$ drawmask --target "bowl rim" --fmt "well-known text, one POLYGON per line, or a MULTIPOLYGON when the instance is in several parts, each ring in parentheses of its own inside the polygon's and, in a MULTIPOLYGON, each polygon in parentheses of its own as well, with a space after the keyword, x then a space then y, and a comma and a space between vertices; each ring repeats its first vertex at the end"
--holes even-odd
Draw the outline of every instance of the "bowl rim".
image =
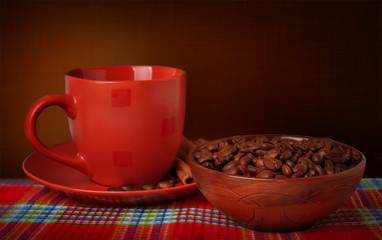
POLYGON ((254 181, 277 182, 288 182, 303 181, 309 179, 314 180, 318 180, 326 178, 333 178, 337 177, 354 172, 362 171, 363 176, 366 165, 366 158, 363 153, 356 148, 347 144, 325 137, 317 137, 301 135, 289 134, 247 134, 243 135, 237 135, 215 139, 202 144, 196 146, 193 150, 189 152, 187 160, 191 167, 192 172, 192 166, 200 170, 205 171, 211 174, 219 175, 227 177, 234 179, 249 180, 254 181), (355 149, 361 154, 361 159, 358 164, 351 168, 344 171, 328 175, 316 176, 310 177, 288 178, 263 178, 249 177, 238 175, 230 175, 223 172, 210 169, 202 166, 198 163, 194 157, 196 151, 202 148, 211 142, 220 141, 230 139, 235 136, 242 137, 270 136, 285 136, 285 138, 297 139, 321 138, 330 140, 340 144, 344 146, 350 147, 355 149))

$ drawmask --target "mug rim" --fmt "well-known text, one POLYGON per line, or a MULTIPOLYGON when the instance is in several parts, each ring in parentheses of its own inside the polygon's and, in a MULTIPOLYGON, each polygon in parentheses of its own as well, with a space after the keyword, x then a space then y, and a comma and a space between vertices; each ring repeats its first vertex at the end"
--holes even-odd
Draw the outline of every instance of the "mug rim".
POLYGON ((77 80, 81 81, 85 81, 88 83, 119 83, 127 81, 139 83, 158 82, 169 81, 167 80, 177 79, 185 77, 186 73, 185 71, 179 68, 160 65, 105 65, 101 66, 95 66, 83 67, 75 68, 70 70, 65 73, 65 78, 68 78, 77 80), (132 67, 150 67, 158 69, 162 69, 175 70, 176 74, 172 76, 166 77, 156 78, 150 79, 134 80, 130 79, 110 80, 101 80, 84 77, 74 76, 74 72, 85 69, 89 70, 94 69, 118 68, 130 68, 132 67))

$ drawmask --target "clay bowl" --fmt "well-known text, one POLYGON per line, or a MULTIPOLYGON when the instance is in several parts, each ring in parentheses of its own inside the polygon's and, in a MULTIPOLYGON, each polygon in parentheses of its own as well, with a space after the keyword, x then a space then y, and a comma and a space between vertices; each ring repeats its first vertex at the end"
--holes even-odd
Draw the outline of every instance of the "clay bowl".
MULTIPOLYGON (((252 177, 236 176, 230 175, 201 166, 194 158, 195 153, 201 149, 207 144, 204 144, 195 148, 190 154, 188 159, 193 175, 198 187, 203 195, 217 208, 226 214, 230 216, 241 225, 247 228, 268 232, 288 232, 301 230, 309 227, 319 220, 327 216, 345 203, 354 192, 359 184, 364 172, 366 160, 361 152, 361 159, 356 166, 347 170, 330 175, 298 178, 272 179, 263 179, 252 177)), ((300 140, 312 138, 307 136, 285 135, 278 135, 287 138, 291 138, 300 140)), ((251 138, 258 136, 276 136, 275 135, 260 135, 247 135, 242 137, 251 138)), ((349 147, 347 144, 339 143, 343 146, 349 147)), ((229 138, 214 140, 217 141, 224 140, 229 138)))

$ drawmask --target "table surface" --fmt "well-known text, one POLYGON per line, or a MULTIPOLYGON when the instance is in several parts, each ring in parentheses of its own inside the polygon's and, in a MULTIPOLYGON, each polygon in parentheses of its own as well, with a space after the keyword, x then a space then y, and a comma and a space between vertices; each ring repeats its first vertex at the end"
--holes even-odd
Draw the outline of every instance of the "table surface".
POLYGON ((245 229, 214 207, 199 193, 175 201, 139 206, 115 206, 94 204, 72 199, 55 191, 26 179, 0 179, 0 239, 310 239, 382 239, 382 179, 370 179, 363 179, 356 191, 348 201, 340 208, 325 218, 319 221, 311 228, 303 231, 287 233, 268 233, 245 229))

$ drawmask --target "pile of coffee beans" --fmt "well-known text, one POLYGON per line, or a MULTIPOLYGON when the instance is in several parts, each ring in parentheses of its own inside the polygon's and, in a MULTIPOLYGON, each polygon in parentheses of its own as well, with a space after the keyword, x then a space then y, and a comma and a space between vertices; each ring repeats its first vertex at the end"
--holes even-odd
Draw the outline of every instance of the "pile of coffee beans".
POLYGON ((120 188, 112 187, 109 188, 106 190, 111 191, 131 191, 148 190, 161 189, 175 187, 178 181, 177 178, 170 173, 163 179, 163 180, 156 184, 149 184, 143 185, 139 187, 135 187, 131 185, 127 184, 124 184, 119 187, 120 188))
POLYGON ((259 136, 250 138, 243 136, 236 136, 228 139, 209 142, 196 152, 194 156, 198 163, 207 168, 214 170, 223 172, 230 175, 240 175, 249 177, 264 178, 291 178, 310 177, 334 174, 352 168, 362 160, 360 152, 355 149, 350 147, 346 147, 335 141, 327 138, 306 138, 302 139, 298 138, 283 136, 268 137, 266 136, 259 136))

